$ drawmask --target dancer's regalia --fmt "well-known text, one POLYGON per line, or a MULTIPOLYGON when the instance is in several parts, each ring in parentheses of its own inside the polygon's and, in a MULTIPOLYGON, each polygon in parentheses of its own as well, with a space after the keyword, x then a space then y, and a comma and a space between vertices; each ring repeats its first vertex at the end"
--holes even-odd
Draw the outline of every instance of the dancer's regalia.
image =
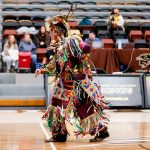
POLYGON ((50 56, 49 62, 41 68, 41 73, 54 74, 56 78, 56 82, 53 91, 53 95, 50 103, 47 110, 43 116, 43 119, 46 119, 51 132, 52 132, 52 138, 48 141, 66 141, 68 132, 65 123, 70 121, 73 115, 74 120, 75 118, 77 130, 74 132, 76 136, 90 134, 95 136, 95 138, 90 140, 94 142, 99 141, 109 136, 108 134, 106 125, 107 125, 109 119, 103 110, 108 108, 108 104, 105 99, 101 92, 100 86, 92 82, 92 76, 90 68, 89 60, 90 46, 82 41, 82 39, 76 35, 70 35, 70 30, 68 24, 66 20, 66 16, 57 16, 51 19, 51 33, 55 33, 55 38, 51 41, 49 49, 53 48, 54 55, 50 56))

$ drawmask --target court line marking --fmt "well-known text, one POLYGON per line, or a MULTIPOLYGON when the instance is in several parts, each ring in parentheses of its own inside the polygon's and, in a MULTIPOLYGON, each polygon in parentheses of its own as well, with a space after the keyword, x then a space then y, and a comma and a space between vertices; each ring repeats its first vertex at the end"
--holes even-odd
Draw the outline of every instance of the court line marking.
MULTIPOLYGON (((107 145, 111 144, 115 145, 126 144, 135 144, 137 142, 149 142, 150 140, 149 139, 145 139, 144 141, 144 139, 140 139, 126 140, 121 140, 117 139, 119 140, 115 139, 116 140, 109 140, 111 141, 107 140, 102 140, 105 141, 97 144, 88 144, 73 146, 75 145, 71 146, 68 147, 68 145, 67 148, 74 148, 89 147, 98 146, 102 145, 106 145, 109 144, 107 145)), ((66 148, 67 147, 62 147, 62 148, 66 148)))
MULTIPOLYGON (((102 143, 98 143, 100 144, 88 144, 84 145, 72 146, 62 147, 60 147, 65 149, 66 148, 75 148, 88 147, 92 147, 102 145, 102 143)), ((104 144, 104 143, 103 142, 103 144, 104 144)))
POLYGON ((135 139, 131 140, 112 140, 105 143, 112 144, 124 144, 124 143, 128 144, 140 142, 150 142, 150 139, 135 139))
MULTIPOLYGON (((44 134, 47 139, 50 139, 50 137, 45 128, 42 122, 40 120, 39 124, 44 134)), ((52 150, 57 150, 53 142, 49 142, 50 147, 51 145, 52 150)))

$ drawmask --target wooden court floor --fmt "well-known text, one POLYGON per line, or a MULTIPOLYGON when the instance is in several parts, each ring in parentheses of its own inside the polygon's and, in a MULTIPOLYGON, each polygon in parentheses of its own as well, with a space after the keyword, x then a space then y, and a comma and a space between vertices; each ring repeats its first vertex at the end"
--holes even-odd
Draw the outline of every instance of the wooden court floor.
POLYGON ((5 110, 0 110, 0 150, 150 150, 150 110, 138 111, 130 111, 132 110, 124 111, 113 110, 108 111, 111 117, 111 121, 109 125, 109 129, 110 137, 105 140, 101 142, 95 143, 89 143, 90 136, 75 138, 72 132, 72 127, 67 123, 67 127, 71 135, 68 137, 68 141, 64 143, 45 143, 44 140, 45 138, 49 138, 50 136, 48 129, 44 126, 44 122, 41 121, 42 111, 32 110, 27 111, 5 110))

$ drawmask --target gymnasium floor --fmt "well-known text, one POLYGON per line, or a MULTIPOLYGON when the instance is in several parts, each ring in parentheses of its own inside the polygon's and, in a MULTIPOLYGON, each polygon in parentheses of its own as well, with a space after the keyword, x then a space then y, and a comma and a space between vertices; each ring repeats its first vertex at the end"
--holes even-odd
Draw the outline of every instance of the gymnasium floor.
MULTIPOLYGON (((40 118, 43 112, 42 111, 34 110, 22 111, 10 110, 0 110, 0 150, 150 150, 150 110, 136 111, 130 110, 123 111, 115 110, 110 110, 107 112, 111 115, 111 120, 109 128, 110 137, 102 142, 96 143, 92 143, 88 142, 91 136, 85 137, 80 137, 77 139, 71 134, 66 143, 45 143, 43 139, 51 137, 46 127, 45 129, 44 122, 40 118)), ((69 124, 66 125, 71 133, 71 129, 69 124)))

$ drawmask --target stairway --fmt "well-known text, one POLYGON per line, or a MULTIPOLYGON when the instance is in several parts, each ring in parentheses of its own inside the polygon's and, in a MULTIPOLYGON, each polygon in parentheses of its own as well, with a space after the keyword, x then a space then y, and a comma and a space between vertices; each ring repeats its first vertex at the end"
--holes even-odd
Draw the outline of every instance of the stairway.
POLYGON ((0 76, 0 107, 22 107, 41 107, 45 106, 46 102, 45 101, 46 97, 44 87, 43 75, 36 78, 35 79, 34 74, 17 74, 1 73, 0 76))

